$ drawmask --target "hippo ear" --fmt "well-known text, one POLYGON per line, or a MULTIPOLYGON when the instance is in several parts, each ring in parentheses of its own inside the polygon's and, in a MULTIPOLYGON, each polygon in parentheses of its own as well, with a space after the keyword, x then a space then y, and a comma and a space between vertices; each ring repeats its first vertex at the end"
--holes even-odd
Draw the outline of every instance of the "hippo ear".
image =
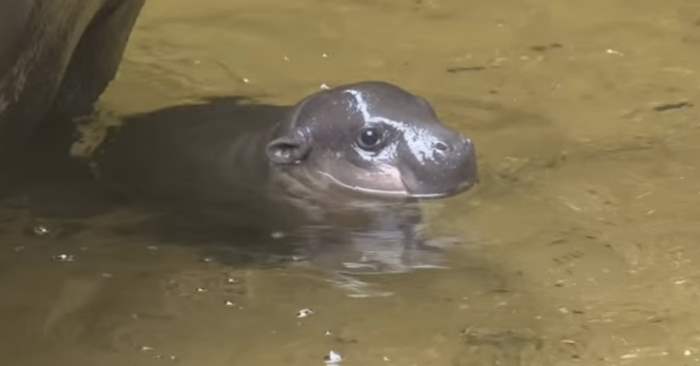
POLYGON ((297 164, 304 160, 310 150, 310 147, 308 143, 302 139, 298 138, 291 138, 286 136, 284 137, 280 137, 267 144, 266 153, 269 160, 275 164, 297 164))

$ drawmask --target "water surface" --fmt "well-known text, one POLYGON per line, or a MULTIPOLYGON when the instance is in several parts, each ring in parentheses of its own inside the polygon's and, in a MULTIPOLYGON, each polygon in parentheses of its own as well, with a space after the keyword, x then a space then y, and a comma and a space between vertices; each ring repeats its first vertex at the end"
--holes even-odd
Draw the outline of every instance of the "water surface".
MULTIPOLYGON (((291 104, 322 86, 369 79, 389 80, 429 99, 445 122, 474 139, 479 153, 482 183, 474 192, 425 205, 428 227, 435 237, 453 238, 443 258, 447 267, 362 276, 369 297, 357 296, 358 288, 331 275, 323 266, 277 261, 263 250, 238 253, 235 262, 193 238, 157 238, 136 224, 146 213, 131 206, 112 206, 75 216, 57 215, 49 195, 72 182, 39 181, 18 194, 3 197, 0 207, 0 340, 0 360, 7 365, 160 365, 321 365, 329 350, 340 352, 346 365, 685 365, 700 363, 700 248, 699 123, 696 104, 700 95, 700 3, 690 0, 652 1, 598 0, 581 3, 539 0, 495 2, 444 0, 390 1, 221 1, 149 0, 137 24, 117 78, 100 101, 105 120, 191 103, 207 97, 246 96, 268 105, 291 104), (310 307, 315 314, 297 319, 297 310, 310 307)), ((87 189, 79 200, 59 200, 60 212, 72 211, 66 202, 90 202, 87 189)))

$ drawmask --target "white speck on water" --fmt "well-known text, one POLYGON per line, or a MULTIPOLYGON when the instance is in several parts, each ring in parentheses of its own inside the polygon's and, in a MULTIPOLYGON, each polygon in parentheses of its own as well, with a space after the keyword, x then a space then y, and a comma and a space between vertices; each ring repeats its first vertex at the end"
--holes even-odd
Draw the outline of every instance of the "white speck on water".
POLYGON ((336 365, 341 363, 342 361, 342 356, 338 353, 332 350, 324 358, 324 362, 328 365, 336 365))
POLYGON ((270 236, 271 238, 276 240, 281 239, 287 236, 286 235, 284 232, 280 231, 275 231, 270 234, 270 236))
POLYGON ((322 83, 319 88, 322 90, 328 90, 332 88, 327 84, 325 83, 322 83))
POLYGON ((323 58, 327 58, 330 56, 326 53, 322 53, 321 57, 323 58))
POLYGON ((314 314, 314 312, 312 309, 308 308, 306 308, 299 310, 297 313, 297 318, 305 318, 309 316, 314 314))
POLYGON ((617 50, 609 48, 610 49, 606 49, 605 53, 606 51, 607 54, 619 56, 624 56, 624 53, 621 52, 617 50))
POLYGON ((284 57, 283 55, 283 59, 285 62, 289 62, 290 60, 290 58, 289 57, 285 55, 284 57))
POLYGON ((152 251, 157 251, 159 249, 158 246, 154 245, 150 245, 146 247, 147 250, 152 251))
POLYGON ((250 79, 246 78, 242 78, 242 82, 246 84, 249 84, 250 83, 250 79))
POLYGON ((154 349, 153 347, 144 345, 145 346, 141 346, 140 350, 144 352, 146 352, 153 351, 154 349))
POLYGON ((45 236, 51 234, 51 231, 47 226, 43 225, 35 225, 32 230, 35 235, 40 236, 45 236))
POLYGON ((75 255, 69 254, 60 254, 53 256, 52 259, 57 262, 73 262, 77 259, 75 255))
POLYGON ((196 287, 196 292, 200 293, 204 293, 207 292, 207 289, 202 287, 198 287, 197 289, 196 287))

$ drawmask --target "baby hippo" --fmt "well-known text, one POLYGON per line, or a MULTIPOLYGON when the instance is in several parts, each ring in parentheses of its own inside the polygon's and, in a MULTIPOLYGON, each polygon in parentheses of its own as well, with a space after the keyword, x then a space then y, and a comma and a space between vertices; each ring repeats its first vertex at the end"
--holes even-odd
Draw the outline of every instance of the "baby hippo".
POLYGON ((474 147, 470 139, 443 125, 430 105, 426 100, 389 83, 370 81, 344 85, 310 95, 292 107, 273 107, 263 112, 253 104, 237 103, 235 112, 227 113, 212 105, 177 107, 166 113, 141 115, 123 126, 102 148, 95 158, 101 178, 125 192, 137 193, 167 200, 239 204, 252 201, 259 205, 264 200, 327 207, 340 205, 344 202, 403 201, 424 198, 446 197, 466 190, 477 182, 477 167, 474 147), (187 110, 208 107, 210 115, 189 116, 187 110))

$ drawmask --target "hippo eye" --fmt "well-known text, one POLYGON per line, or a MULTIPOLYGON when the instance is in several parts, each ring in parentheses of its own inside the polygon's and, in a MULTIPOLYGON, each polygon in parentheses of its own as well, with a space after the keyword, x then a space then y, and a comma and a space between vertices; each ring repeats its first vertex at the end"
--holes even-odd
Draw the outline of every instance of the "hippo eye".
POLYGON ((382 130, 378 128, 363 128, 360 132, 358 139, 358 144, 362 149, 367 150, 375 150, 380 146, 383 141, 383 135, 382 130))

